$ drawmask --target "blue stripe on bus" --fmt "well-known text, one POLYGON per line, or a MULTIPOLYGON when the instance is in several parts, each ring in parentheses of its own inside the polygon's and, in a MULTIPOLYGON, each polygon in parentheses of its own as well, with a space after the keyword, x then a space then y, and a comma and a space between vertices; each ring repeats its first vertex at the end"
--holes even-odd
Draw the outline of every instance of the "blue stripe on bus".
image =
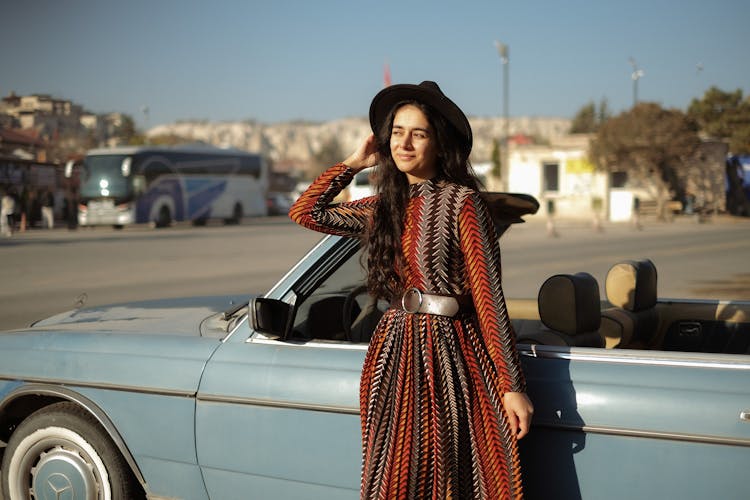
POLYGON ((188 214, 191 219, 198 217, 209 216, 211 208, 215 200, 225 192, 227 182, 210 180, 209 181, 193 180, 186 180, 186 186, 188 193, 188 204, 187 208, 188 214))
POLYGON ((172 216, 175 221, 190 220, 203 217, 210 217, 213 204, 224 192, 227 184, 227 180, 205 179, 183 179, 181 183, 178 178, 165 178, 152 185, 149 190, 140 197, 136 205, 136 222, 140 223, 151 222, 149 218, 154 205, 160 197, 166 197, 173 200, 174 212, 172 216), (188 199, 186 204, 183 199, 183 194, 188 199))
POLYGON ((173 200, 174 212, 172 216, 174 220, 183 220, 184 217, 182 189, 178 178, 166 178, 160 180, 151 186, 141 197, 137 198, 136 211, 136 222, 141 223, 152 222, 149 220, 153 205, 160 197, 164 196, 173 200))

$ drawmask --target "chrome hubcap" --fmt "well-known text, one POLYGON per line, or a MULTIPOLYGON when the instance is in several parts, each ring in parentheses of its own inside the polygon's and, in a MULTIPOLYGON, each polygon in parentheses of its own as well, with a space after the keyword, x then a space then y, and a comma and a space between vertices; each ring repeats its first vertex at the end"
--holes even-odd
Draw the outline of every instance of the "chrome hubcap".
POLYGON ((95 500, 98 496, 97 480, 93 467, 80 453, 57 446, 47 451, 40 453, 38 462, 31 470, 32 481, 31 486, 31 497, 38 499, 70 500, 77 499, 95 500))

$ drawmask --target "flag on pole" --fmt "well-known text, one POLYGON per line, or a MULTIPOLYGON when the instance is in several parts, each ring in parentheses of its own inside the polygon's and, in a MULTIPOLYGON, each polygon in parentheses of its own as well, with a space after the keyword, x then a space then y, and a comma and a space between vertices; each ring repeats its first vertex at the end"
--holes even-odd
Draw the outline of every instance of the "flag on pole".
POLYGON ((389 87, 391 84, 391 75, 390 68, 388 62, 386 62, 384 66, 384 87, 389 87))

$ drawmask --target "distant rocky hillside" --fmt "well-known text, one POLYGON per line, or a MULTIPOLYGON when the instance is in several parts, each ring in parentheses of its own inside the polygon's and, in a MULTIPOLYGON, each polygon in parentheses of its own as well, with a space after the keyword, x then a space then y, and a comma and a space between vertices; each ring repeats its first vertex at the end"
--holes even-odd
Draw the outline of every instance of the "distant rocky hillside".
MULTIPOLYGON (((369 123, 366 118, 345 118, 322 123, 304 122, 289 122, 273 124, 265 124, 254 122, 181 122, 155 127, 148 131, 148 137, 171 135, 193 141, 201 141, 223 147, 234 147, 245 150, 262 152, 279 164, 303 167, 309 164, 321 147, 335 137, 344 152, 353 151, 364 137, 370 132, 369 123)), ((570 120, 561 118, 515 117, 510 119, 510 135, 523 134, 545 141, 551 140, 567 134, 570 127, 570 120)), ((504 127, 503 118, 470 118, 474 136, 472 161, 476 163, 490 161, 493 139, 503 137, 504 127)))

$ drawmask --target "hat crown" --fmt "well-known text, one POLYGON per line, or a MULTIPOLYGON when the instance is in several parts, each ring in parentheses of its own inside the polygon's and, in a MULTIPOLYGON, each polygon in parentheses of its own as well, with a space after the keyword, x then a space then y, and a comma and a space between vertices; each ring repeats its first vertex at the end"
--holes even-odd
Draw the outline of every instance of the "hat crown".
POLYGON ((431 91, 444 95, 443 93, 436 82, 432 81, 424 81, 419 84, 420 87, 423 87, 431 91))
POLYGON ((455 129, 459 136, 463 151, 468 155, 471 150, 473 140, 471 127, 467 118, 460 108, 444 94, 436 82, 427 80, 417 85, 413 84, 399 84, 390 86, 383 89, 374 97, 370 107, 370 122, 373 132, 377 134, 387 117, 389 112, 400 102, 413 100, 421 102, 430 106, 443 116, 455 129))

